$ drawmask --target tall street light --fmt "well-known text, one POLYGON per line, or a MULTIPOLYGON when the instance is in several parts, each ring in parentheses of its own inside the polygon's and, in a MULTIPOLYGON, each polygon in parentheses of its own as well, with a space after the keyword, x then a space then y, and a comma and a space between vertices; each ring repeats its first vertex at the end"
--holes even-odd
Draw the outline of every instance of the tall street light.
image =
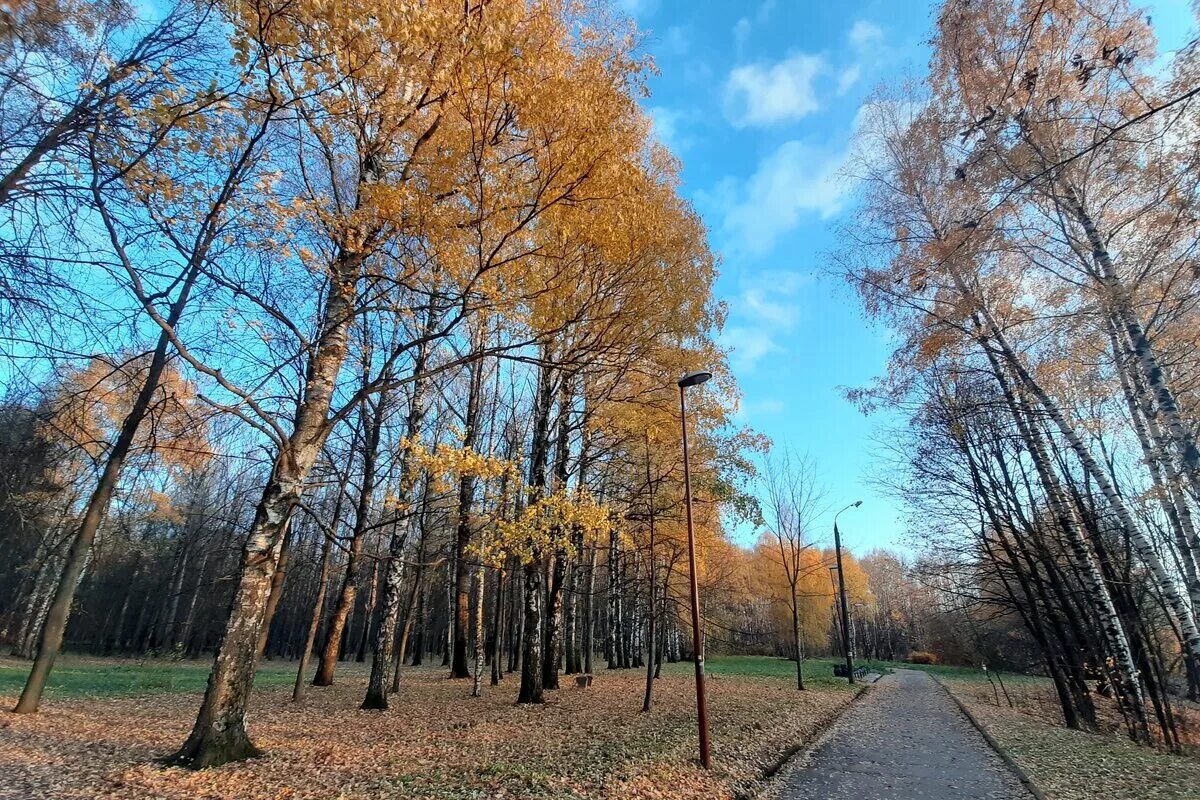
POLYGON ((852 686, 855 682, 853 670, 853 659, 850 647, 849 624, 849 616, 842 560, 840 534, 837 523, 837 517, 845 511, 863 505, 860 499, 842 509, 835 514, 833 527, 835 540, 835 550, 837 566, 842 626, 843 645, 847 670, 848 681, 852 686))
POLYGON ((705 769, 711 768, 711 761, 706 702, 703 647, 694 532, 693 523, 687 431, 687 417, 685 395, 685 388, 699 385, 712 378, 712 373, 707 371, 694 371, 683 375, 679 381, 683 454, 685 487, 685 499, 690 575, 690 586, 697 707, 697 718, 699 738, 700 762, 705 769))

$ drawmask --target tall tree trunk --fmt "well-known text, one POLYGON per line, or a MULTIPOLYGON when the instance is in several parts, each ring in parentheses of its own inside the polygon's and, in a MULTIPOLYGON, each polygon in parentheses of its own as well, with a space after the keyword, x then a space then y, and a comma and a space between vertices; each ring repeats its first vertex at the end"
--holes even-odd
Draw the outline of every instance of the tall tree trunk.
POLYGON ((654 679, 654 651, 656 636, 656 613, 655 602, 657 589, 656 580, 656 526, 655 487, 652 479, 649 449, 648 433, 645 438, 645 464, 648 500, 649 552, 649 600, 647 610, 647 646, 651 649, 647 661, 646 678, 642 711, 647 712, 651 711, 654 679))
MULTIPOLYGON (((1132 306, 1129 290, 1123 286, 1108 248, 1095 221, 1084 206, 1073 187, 1065 186, 1066 204, 1082 228, 1092 251, 1093 261, 1104 289, 1105 298, 1121 331, 1125 350, 1140 370, 1142 379, 1155 401, 1150 407, 1152 416, 1161 415, 1163 426, 1181 461, 1181 473, 1187 481, 1194 498, 1200 503, 1200 452, 1191 428, 1183 419, 1174 392, 1168 382, 1166 374, 1151 343, 1132 306)), ((1121 370, 1130 359, 1120 358, 1117 365, 1121 370)))
MULTIPOLYGON (((14 712, 31 713, 38 710, 46 681, 61 647, 75 594, 97 533, 105 517, 113 495, 117 487, 122 467, 133 446, 136 435, 150 408, 167 366, 171 336, 165 329, 159 335, 142 383, 109 453, 97 484, 84 510, 80 524, 72 541, 39 637, 36 657, 14 712)), ((176 299, 169 308, 166 324, 173 330, 179 321, 199 275, 199 257, 189 265, 176 299)))
MULTIPOLYGON (((364 709, 387 709, 388 671, 392 666, 404 568, 403 554, 411 527, 415 525, 419 532, 419 563, 423 558, 425 539, 423 528, 425 510, 429 489, 425 487, 420 515, 414 515, 404 524, 398 519, 393 523, 383 581, 382 610, 376 634, 374 653, 367 691, 361 706, 364 709)), ((413 384, 405 426, 404 442, 413 443, 420 434, 425 414, 424 409, 428 378, 424 376, 428 349, 423 345, 419 348, 414 364, 414 373, 417 377, 413 384)), ((400 474, 401 480, 398 488, 397 505, 402 508, 409 502, 419 476, 410 464, 411 449, 406 445, 401 454, 400 474)), ((423 574, 423 565, 420 565, 412 592, 417 593, 423 574)), ((405 638, 410 627, 412 612, 412 597, 405 626, 405 638)), ((393 685, 398 681, 399 667, 394 670, 393 685)))
MULTIPOLYGON (((521 684, 518 703, 543 703, 543 634, 541 623, 542 582, 545 565, 544 555, 536 550, 524 566, 524 601, 522 640, 521 684)), ((547 477, 546 472, 549 453, 549 425, 554 376, 548 357, 539 370, 538 388, 536 394, 530 465, 529 495, 531 502, 540 498, 546 490, 547 477)))
POLYGON ((332 570, 332 558, 342 505, 349 474, 349 469, 341 476, 329 529, 322 537, 323 541, 321 562, 316 594, 304 645, 301 651, 292 698, 293 703, 302 701, 307 667, 315 644, 323 613, 328 586, 332 570))
POLYGON ((1089 603, 1100 625, 1107 648, 1115 662, 1117 686, 1123 697, 1123 704, 1138 723, 1132 731, 1136 739, 1149 736, 1145 728, 1144 704, 1136 666, 1125 629, 1093 553, 1084 538, 1078 515, 1072 514, 1054 473, 1041 436, 1031 423, 1031 412, 1023 397, 1011 388, 1006 372, 985 338, 981 341, 1019 433, 1029 450, 1030 456, 1045 493, 1048 504, 1080 576, 1089 603))
MULTIPOLYGON (((320 548, 320 571, 317 581, 317 595, 312 604, 312 615, 308 622, 308 631, 304 640, 304 645, 300 650, 300 663, 296 670, 296 682, 292 689, 292 703, 299 703, 304 696, 305 674, 308 668, 308 658, 312 657, 312 648, 317 642, 317 630, 320 626, 320 615, 325 606, 325 594, 329 589, 329 574, 332 570, 332 553, 334 553, 334 536, 337 529, 337 513, 342 504, 338 502, 335 506, 335 518, 329 533, 322 536, 322 548, 320 548)), ((341 500, 341 490, 338 494, 338 500, 341 500)))
MULTIPOLYGON (((346 567, 336 605, 328 627, 318 669, 313 680, 314 686, 327 686, 333 683, 335 669, 343 644, 347 620, 354 607, 366 535, 376 483, 376 468, 384 418, 386 413, 386 396, 382 394, 377 398, 366 433, 363 449, 363 467, 362 482, 355 515, 355 524, 348 549, 346 567)), ((363 400, 363 412, 367 412, 370 403, 363 400)))
POLYGON ((594 635, 593 606, 593 596, 595 588, 595 570, 597 547, 593 544, 587 548, 588 554, 586 572, 585 593, 583 599, 582 626, 582 669, 584 674, 591 675, 593 671, 594 635))
MULTIPOLYGON (((543 669, 543 684, 545 689, 557 690, 559 686, 559 674, 562 649, 563 594, 568 566, 568 553, 565 545, 558 544, 552 557, 545 618, 545 645, 543 669)), ((571 376, 563 376, 559 388, 554 489, 566 493, 569 471, 572 389, 571 376)), ((556 538, 562 543, 565 531, 559 530, 556 538)))
POLYGON ((482 680, 485 658, 484 648, 485 644, 484 619, 485 611, 485 580, 486 572, 484 566, 480 565, 476 567, 474 617, 475 638, 474 647, 474 663, 472 697, 482 697, 482 680))
POLYGON ((995 342, 1019 381, 1038 402, 1067 441, 1087 475, 1095 482, 1153 576, 1169 606, 1181 631, 1187 656, 1194 659, 1200 659, 1200 631, 1187 598, 1180 591, 1173 577, 1165 567, 1152 542, 1137 523, 1121 495, 1097 462, 1085 443, 1061 409, 1027 370, 986 307, 976 299, 955 269, 951 273, 961 294, 974 301, 977 309, 987 326, 989 339, 995 342))
MULTIPOLYGON (((451 669, 451 678, 466 678, 472 676, 468 660, 468 634, 470 614, 469 599, 473 569, 467 558, 471 535, 471 516, 476 480, 474 475, 467 473, 460 476, 458 492, 458 510, 455 544, 455 590, 452 622, 454 630, 451 669)), ((473 449, 477 438, 483 375, 483 361, 478 357, 470 366, 466 412, 464 416, 463 449, 473 449)))
POLYGON ((184 745, 168 759, 169 763, 199 769, 251 757, 261 752, 251 742, 244 724, 255 673, 258 638, 264 619, 271 581, 283 541, 283 527, 304 492, 304 483, 318 457, 330 428, 329 416, 334 389, 348 350, 348 333, 354 314, 355 284, 362 265, 362 255, 342 251, 334 268, 321 329, 310 358, 303 395, 298 405, 292 435, 282 442, 242 551, 240 572, 226 625, 194 728, 184 745))
POLYGON ((615 528, 610 531, 607 565, 608 593, 606 644, 608 669, 620 668, 619 644, 621 625, 621 614, 619 590, 619 570, 620 550, 619 535, 615 528))
POLYGON ((495 686, 499 684, 503 678, 503 671, 501 661, 503 657, 502 645, 504 622, 506 569, 502 567, 497 570, 496 588, 494 594, 491 636, 491 651, 490 655, 491 667, 491 685, 495 686))

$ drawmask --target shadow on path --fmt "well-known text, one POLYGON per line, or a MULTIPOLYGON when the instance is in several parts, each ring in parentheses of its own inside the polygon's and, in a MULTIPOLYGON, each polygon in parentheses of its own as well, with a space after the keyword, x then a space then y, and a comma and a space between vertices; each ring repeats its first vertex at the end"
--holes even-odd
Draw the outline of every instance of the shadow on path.
POLYGON ((879 680, 866 696, 848 710, 827 735, 817 749, 785 774, 781 800, 908 800, 948 800, 960 798, 984 800, 1031 800, 1031 795, 933 679, 922 671, 900 670, 879 680))

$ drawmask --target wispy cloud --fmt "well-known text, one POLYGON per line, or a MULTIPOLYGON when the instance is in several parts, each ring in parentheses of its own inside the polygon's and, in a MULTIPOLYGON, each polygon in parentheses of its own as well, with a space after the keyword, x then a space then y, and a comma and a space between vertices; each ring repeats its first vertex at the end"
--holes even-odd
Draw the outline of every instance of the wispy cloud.
POLYGON ((864 20, 857 20, 851 28, 848 37, 852 45, 859 49, 865 49, 883 42, 884 38, 883 31, 877 24, 864 20))
POLYGON ((753 174, 737 189, 735 198, 726 211, 723 222, 724 233, 737 249, 757 256, 773 248, 778 237, 796 227, 804 217, 809 215, 824 219, 832 218, 841 210, 848 191, 846 183, 839 179, 839 173, 847 157, 847 150, 829 151, 823 147, 800 140, 786 141, 760 161, 753 174))
POLYGON ((838 77, 837 92, 839 96, 843 95, 856 84, 861 76, 861 68, 858 64, 854 64, 849 67, 844 69, 840 72, 838 77))
POLYGON ((720 230, 725 251, 737 256, 760 256, 770 251, 781 236, 789 232, 808 219, 831 219, 843 211, 858 182, 848 166, 869 153, 871 142, 859 141, 860 132, 869 128, 875 107, 867 104, 858 110, 849 133, 839 147, 803 138, 784 142, 761 159, 752 174, 742 182, 728 177, 718 183, 715 189, 701 198, 713 212, 723 215, 720 230))
POLYGON ((729 326, 722 332, 721 343, 731 351, 730 359, 731 365, 736 373, 743 373, 753 371, 759 362, 768 355, 780 349, 771 332, 762 328, 746 326, 729 326))
POLYGON ((754 28, 761 26, 768 21, 777 4, 777 0, 764 0, 751 15, 744 16, 738 19, 733 28, 733 34, 736 48, 740 51, 748 40, 754 28))
POLYGON ((656 50, 662 53, 677 56, 681 56, 687 54, 691 48, 693 34, 689 26, 671 25, 666 30, 656 50))
POLYGON ((754 274, 744 279, 739 292, 728 302, 732 323, 722 334, 722 343, 731 350, 731 362, 736 371, 752 372, 765 357, 786 351, 780 343, 798 324, 802 306, 799 295, 812 281, 811 276, 803 272, 774 270, 754 274))
POLYGON ((778 62, 743 65, 733 69, 725 85, 724 95, 726 116, 732 125, 738 128, 798 120, 821 108, 813 82, 828 69, 821 55, 798 53, 778 62))

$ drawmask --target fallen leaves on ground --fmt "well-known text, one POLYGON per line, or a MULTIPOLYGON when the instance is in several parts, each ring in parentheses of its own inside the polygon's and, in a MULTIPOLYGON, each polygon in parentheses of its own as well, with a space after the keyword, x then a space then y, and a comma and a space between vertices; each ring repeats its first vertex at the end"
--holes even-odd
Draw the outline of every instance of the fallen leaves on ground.
MULTIPOLYGON (((1028 681, 1016 689, 1007 687, 1017 709, 1009 708, 1002 695, 995 697, 987 683, 942 677, 943 683, 950 689, 1047 796, 1056 800, 1090 800, 1099 796, 1109 800, 1185 800, 1200 797, 1200 759, 1139 746, 1122 736, 1113 720, 1106 720, 1113 730, 1103 733, 1089 733, 1067 729, 1062 723, 1048 680, 1028 681)), ((1102 720, 1110 716, 1108 708, 1100 709, 1102 720)))
MULTIPOLYGON (((848 690, 829 688, 799 694, 786 679, 727 675, 710 677, 709 700, 716 768, 708 773, 697 766, 693 684, 687 669, 667 669, 655 687, 655 708, 649 715, 640 712, 644 675, 639 671, 601 672, 590 691, 564 687, 541 706, 516 706, 517 676, 510 676, 498 687, 485 687, 484 698, 470 698, 470 681, 450 681, 440 669, 408 670, 388 712, 359 711, 366 676, 360 665, 340 665, 335 687, 308 688, 305 704, 293 706, 288 689, 270 688, 256 692, 250 720, 252 736, 267 757, 200 772, 160 767, 153 760, 174 750, 187 735, 201 697, 190 693, 103 700, 49 700, 38 715, 0 717, 0 798, 224 798, 276 800, 382 798, 726 798, 751 792, 784 750, 807 739, 852 698, 848 690)), ((16 697, 0 696, 0 702, 10 706, 16 697)))

